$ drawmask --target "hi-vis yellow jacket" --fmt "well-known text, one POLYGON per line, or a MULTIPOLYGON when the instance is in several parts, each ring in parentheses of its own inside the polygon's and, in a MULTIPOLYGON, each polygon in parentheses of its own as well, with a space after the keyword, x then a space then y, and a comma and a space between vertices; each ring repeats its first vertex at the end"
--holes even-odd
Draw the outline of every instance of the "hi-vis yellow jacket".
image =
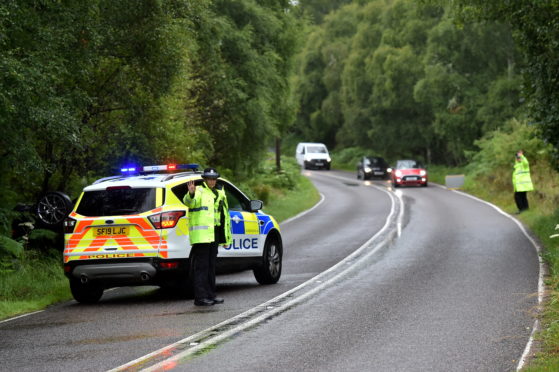
POLYGON ((520 161, 515 162, 513 171, 512 180, 515 192, 520 192, 531 191, 534 189, 531 178, 530 174, 529 163, 525 156, 521 154, 520 161))
POLYGON ((215 226, 220 226, 223 220, 224 226, 224 241, 219 241, 218 244, 232 245, 231 224, 228 212, 228 203, 224 191, 216 186, 217 198, 209 187, 204 183, 196 187, 196 191, 193 197, 187 192, 183 199, 183 203, 189 208, 189 232, 191 244, 204 243, 209 243, 214 241, 215 226), (223 219, 221 217, 222 212, 225 214, 223 219))

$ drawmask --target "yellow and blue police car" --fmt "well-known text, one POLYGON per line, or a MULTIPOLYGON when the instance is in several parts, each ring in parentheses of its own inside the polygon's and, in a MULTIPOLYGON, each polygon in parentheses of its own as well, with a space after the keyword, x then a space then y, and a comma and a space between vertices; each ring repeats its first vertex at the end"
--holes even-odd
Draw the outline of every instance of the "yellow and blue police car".
MULTIPOLYGON (((64 222, 64 271, 69 281, 72 295, 80 303, 95 303, 101 298, 105 289, 122 286, 139 285, 157 285, 175 290, 185 296, 192 296, 192 286, 189 256, 190 254, 188 209, 181 201, 187 190, 187 182, 194 180, 196 184, 203 182, 195 164, 170 164, 142 167, 140 172, 136 167, 123 168, 121 175, 101 179, 84 188, 72 211, 64 222)), ((216 186, 224 189, 229 206, 233 245, 219 247, 216 268, 218 273, 252 270, 259 284, 275 284, 281 276, 283 248, 279 225, 273 217, 262 212, 263 201, 249 199, 241 190, 228 180, 220 178, 216 186)))

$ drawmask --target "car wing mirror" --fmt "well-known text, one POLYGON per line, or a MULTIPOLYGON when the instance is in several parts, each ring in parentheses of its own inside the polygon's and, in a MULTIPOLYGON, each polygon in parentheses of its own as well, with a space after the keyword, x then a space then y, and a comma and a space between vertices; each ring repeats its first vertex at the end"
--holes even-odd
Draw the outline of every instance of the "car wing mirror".
POLYGON ((250 211, 252 212, 256 212, 262 209, 263 207, 263 202, 260 200, 251 200, 250 203, 250 211))

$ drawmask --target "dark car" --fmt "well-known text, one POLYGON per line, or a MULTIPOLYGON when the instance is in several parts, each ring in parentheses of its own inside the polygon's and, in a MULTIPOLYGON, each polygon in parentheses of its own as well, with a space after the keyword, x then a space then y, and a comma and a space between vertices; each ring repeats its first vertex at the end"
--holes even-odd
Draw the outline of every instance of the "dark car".
POLYGON ((388 178, 390 169, 388 163, 381 157, 366 156, 362 157, 357 165, 357 179, 362 179, 366 180, 374 177, 384 179, 388 178))
POLYGON ((426 187, 428 184, 428 175, 426 170, 422 164, 414 160, 398 160, 395 167, 393 168, 391 177, 392 183, 394 187, 413 185, 426 187))

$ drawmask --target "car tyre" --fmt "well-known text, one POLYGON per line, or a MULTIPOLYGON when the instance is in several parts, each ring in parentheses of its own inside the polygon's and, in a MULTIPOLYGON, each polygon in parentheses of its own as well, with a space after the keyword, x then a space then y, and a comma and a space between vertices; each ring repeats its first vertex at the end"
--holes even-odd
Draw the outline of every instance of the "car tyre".
POLYGON ((70 198, 65 194, 61 192, 49 192, 42 197, 37 204, 35 212, 41 224, 45 225, 47 227, 52 228, 61 225, 64 220, 73 209, 73 204, 70 198))
POLYGON ((103 287, 97 285, 87 284, 82 284, 79 280, 75 279, 70 279, 70 289, 73 296, 76 301, 82 303, 88 304, 92 304, 98 302, 102 296, 104 291, 103 287))
POLYGON ((282 256, 283 252, 281 241, 277 236, 269 236, 266 241, 264 249, 264 253, 261 265, 253 270, 254 276, 259 284, 273 284, 277 283, 281 275, 282 265, 282 256))

